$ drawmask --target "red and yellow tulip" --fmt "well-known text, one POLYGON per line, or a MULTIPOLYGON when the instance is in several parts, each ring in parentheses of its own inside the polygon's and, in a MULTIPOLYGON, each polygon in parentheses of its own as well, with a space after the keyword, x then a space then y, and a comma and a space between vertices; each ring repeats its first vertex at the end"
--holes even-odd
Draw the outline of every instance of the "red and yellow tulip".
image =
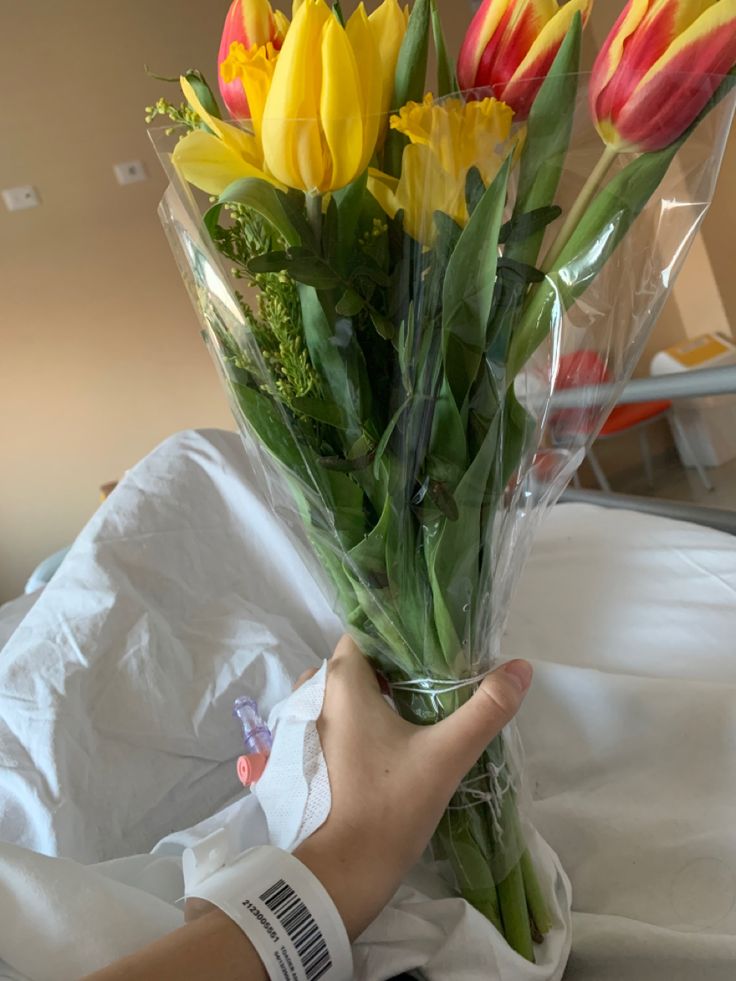
POLYGON ((233 0, 225 20, 218 57, 219 88, 224 103, 233 118, 244 120, 250 118, 251 114, 243 86, 238 78, 227 67, 231 52, 246 51, 271 44, 273 50, 278 51, 282 45, 289 23, 287 18, 279 11, 274 12, 268 0, 233 0))
POLYGON ((525 118, 577 12, 586 19, 593 0, 571 0, 560 7, 556 0, 484 0, 473 19, 464 40, 458 62, 458 82, 462 90, 490 87, 495 97, 507 103, 515 112, 517 120, 525 118))
POLYGON ((599 132, 606 144, 616 150, 654 151, 667 146, 677 139, 694 120, 736 61, 736 0, 629 0, 596 59, 590 85, 591 110, 599 132))

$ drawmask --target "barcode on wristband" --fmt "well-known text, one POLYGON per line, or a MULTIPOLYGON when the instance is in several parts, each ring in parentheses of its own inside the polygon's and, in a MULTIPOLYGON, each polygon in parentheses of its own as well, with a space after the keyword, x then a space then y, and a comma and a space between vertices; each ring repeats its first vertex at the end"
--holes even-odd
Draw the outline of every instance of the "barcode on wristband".
POLYGON ((332 962, 327 945, 319 928, 308 908, 294 890, 283 879, 279 879, 260 896, 260 900, 277 918, 289 937, 301 961, 307 981, 319 981, 332 967, 332 962))

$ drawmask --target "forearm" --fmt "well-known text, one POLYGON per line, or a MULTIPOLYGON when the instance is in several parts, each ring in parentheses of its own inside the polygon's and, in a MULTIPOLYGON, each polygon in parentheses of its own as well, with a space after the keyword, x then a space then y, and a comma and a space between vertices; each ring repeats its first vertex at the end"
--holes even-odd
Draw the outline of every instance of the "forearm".
POLYGON ((236 924, 220 911, 216 910, 163 937, 139 951, 109 966, 86 977, 83 981, 177 981, 260 981, 267 981, 267 975, 262 963, 247 937, 236 924))

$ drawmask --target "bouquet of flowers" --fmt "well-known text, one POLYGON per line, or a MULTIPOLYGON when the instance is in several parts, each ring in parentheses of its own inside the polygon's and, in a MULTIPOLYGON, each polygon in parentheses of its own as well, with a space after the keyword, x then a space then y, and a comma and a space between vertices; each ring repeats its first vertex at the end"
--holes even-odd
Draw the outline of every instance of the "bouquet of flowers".
MULTIPOLYGON (((736 8, 732 0, 630 0, 599 53, 591 76, 580 75, 581 38, 590 1, 485 0, 472 20, 456 66, 447 52, 435 0, 415 0, 410 11, 389 0, 367 15, 362 4, 347 18, 338 2, 295 2, 291 23, 264 0, 234 0, 226 21, 219 58, 220 88, 229 121, 199 71, 181 76, 185 104, 157 103, 148 114, 172 120, 154 137, 172 182, 160 212, 249 449, 261 459, 276 510, 300 524, 347 627, 390 683, 399 712, 416 723, 431 724, 463 704, 498 657, 504 619, 535 525, 569 480, 611 408, 611 396, 597 398, 596 384, 625 383, 708 205, 733 112, 732 69, 736 60, 736 8), (554 392, 586 382, 581 410, 554 410, 554 392), (433 40, 438 71, 429 95, 425 90, 429 47, 433 40)), ((545 892, 526 844, 513 730, 493 743, 459 788, 436 834, 436 853, 451 866, 457 888, 530 961, 550 925, 545 892)))

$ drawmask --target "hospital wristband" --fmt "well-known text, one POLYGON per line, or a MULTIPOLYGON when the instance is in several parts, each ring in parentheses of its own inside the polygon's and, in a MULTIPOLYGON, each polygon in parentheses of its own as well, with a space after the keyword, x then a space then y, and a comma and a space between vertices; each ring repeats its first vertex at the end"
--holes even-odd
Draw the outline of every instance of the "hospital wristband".
POLYGON ((307 867, 287 852, 271 846, 261 846, 243 852, 229 864, 220 868, 187 893, 187 898, 199 898, 216 906, 238 925, 248 938, 262 961, 271 981, 350 981, 354 975, 350 944, 342 919, 331 898, 321 883, 307 867))

